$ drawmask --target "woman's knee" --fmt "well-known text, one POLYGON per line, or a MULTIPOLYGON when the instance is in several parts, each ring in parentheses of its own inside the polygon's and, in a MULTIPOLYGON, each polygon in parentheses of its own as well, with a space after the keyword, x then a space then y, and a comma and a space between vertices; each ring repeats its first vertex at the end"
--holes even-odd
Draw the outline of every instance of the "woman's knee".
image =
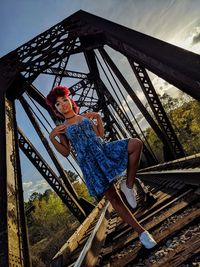
POLYGON ((105 197, 110 201, 112 205, 116 205, 117 204, 119 200, 119 196, 114 185, 112 185, 109 189, 104 192, 105 197))
POLYGON ((143 147, 143 143, 140 139, 136 138, 132 138, 129 140, 128 147, 128 152, 130 153, 135 151, 139 151, 139 152, 141 151, 143 147))

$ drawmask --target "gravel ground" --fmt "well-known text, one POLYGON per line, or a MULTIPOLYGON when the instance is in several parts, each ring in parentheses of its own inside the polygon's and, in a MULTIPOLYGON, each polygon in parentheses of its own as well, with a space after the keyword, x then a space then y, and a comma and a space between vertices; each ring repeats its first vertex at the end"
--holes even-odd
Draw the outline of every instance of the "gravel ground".
MULTIPOLYGON (((146 267, 150 266, 154 263, 158 262, 159 260, 163 259, 163 257, 167 256, 169 252, 173 251, 176 248, 181 244, 185 243, 190 239, 196 235, 199 235, 199 239, 200 237, 200 223, 197 225, 188 227, 188 228, 183 230, 178 233, 173 237, 170 238, 163 243, 163 246, 158 248, 158 250, 150 252, 148 259, 139 259, 139 262, 135 265, 130 265, 128 266, 146 267)), ((166 229, 170 227, 173 227, 173 224, 181 218, 192 211, 192 208, 189 208, 182 213, 181 214, 172 216, 165 221, 163 223, 160 227, 159 232, 161 232, 166 229)), ((190 263, 182 264, 181 267, 185 267, 196 266, 200 267, 199 257, 197 257, 192 260, 192 263, 190 263)))

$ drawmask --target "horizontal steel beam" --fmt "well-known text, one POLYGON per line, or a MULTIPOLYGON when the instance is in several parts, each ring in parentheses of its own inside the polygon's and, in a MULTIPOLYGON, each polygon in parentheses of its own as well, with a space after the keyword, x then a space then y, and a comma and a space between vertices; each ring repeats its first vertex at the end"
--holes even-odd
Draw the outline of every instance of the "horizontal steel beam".
POLYGON ((131 58, 160 77, 197 99, 200 99, 200 56, 196 54, 176 46, 155 38, 128 28, 110 21, 83 11, 78 11, 78 12, 67 18, 66 22, 76 23, 78 21, 83 26, 88 25, 87 34, 91 34, 96 28, 96 31, 101 31, 105 37, 105 43, 120 52, 131 58))
POLYGON ((196 154, 185 157, 171 161, 162 163, 152 166, 142 169, 138 170, 138 173, 143 172, 157 171, 172 170, 182 169, 195 168, 200 166, 200 153, 196 154))
POLYGON ((145 180, 149 181, 154 178, 154 179, 165 180, 174 180, 175 183, 177 180, 181 180, 184 184, 196 185, 199 186, 200 184, 200 168, 195 168, 197 169, 178 170, 157 171, 143 172, 138 173, 137 176, 143 180, 145 180))

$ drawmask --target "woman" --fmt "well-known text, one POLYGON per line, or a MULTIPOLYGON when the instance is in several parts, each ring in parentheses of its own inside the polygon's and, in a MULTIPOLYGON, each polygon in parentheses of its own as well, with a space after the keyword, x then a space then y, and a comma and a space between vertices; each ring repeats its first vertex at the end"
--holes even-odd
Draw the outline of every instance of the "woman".
POLYGON ((133 188, 138 164, 139 162, 142 149, 142 142, 136 138, 129 138, 106 143, 102 139, 104 135, 104 130, 102 120, 99 114, 95 112, 89 112, 82 115, 78 115, 78 111, 79 109, 74 101, 69 96, 70 91, 67 87, 61 86, 57 86, 49 93, 46 99, 47 104, 52 108, 56 115, 64 119, 64 123, 54 128, 50 134, 50 139, 57 151, 65 157, 67 157, 70 153, 71 144, 76 151, 79 164, 82 171, 88 189, 91 196, 98 196, 104 194, 106 198, 110 201, 113 207, 118 213, 122 219, 134 228, 134 230, 138 232, 141 243, 147 248, 149 249, 153 247, 157 244, 151 235, 141 226, 121 199, 115 187, 114 182, 119 175, 127 168, 127 179, 121 183, 120 188, 131 208, 136 208, 136 192, 133 188))

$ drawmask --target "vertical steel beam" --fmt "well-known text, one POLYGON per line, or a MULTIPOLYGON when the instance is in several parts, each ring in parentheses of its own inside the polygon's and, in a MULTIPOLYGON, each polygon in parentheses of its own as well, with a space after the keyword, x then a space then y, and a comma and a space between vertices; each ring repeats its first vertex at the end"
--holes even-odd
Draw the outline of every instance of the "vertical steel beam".
POLYGON ((9 258, 8 237, 8 219, 7 215, 8 211, 8 206, 7 185, 7 177, 6 146, 6 131, 5 110, 5 98, 4 93, 0 93, 0 126, 1 124, 0 131, 0 266, 3 266, 8 267, 9 265, 9 258))
POLYGON ((14 104, 5 98, 2 93, 0 107, 1 112, 0 151, 0 171, 0 206, 1 204, 0 213, 1 217, 0 224, 0 266, 30 267, 30 262, 28 250, 28 244, 24 212, 21 171, 19 160, 19 154, 16 136, 16 122, 14 104))
POLYGON ((29 245, 27 229, 25 211, 23 193, 22 177, 20 161, 19 151, 18 134, 16 116, 15 104, 13 101, 13 130, 15 145, 15 149, 16 173, 16 180, 18 187, 17 198, 18 196, 19 210, 21 227, 22 231, 21 232, 22 240, 21 238, 22 246, 22 250, 24 262, 24 266, 27 267, 32 266, 29 253, 29 245))

